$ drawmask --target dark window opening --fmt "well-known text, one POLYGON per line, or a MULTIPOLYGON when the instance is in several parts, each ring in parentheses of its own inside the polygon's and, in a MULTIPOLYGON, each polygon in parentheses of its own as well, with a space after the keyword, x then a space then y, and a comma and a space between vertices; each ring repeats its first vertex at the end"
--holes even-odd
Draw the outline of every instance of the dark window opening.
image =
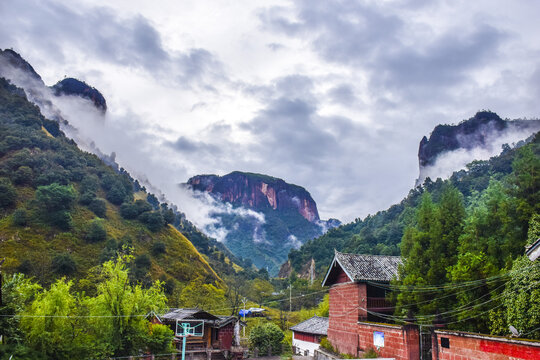
POLYGON ((450 348, 450 345, 449 338, 441 337, 441 347, 446 348, 450 348))

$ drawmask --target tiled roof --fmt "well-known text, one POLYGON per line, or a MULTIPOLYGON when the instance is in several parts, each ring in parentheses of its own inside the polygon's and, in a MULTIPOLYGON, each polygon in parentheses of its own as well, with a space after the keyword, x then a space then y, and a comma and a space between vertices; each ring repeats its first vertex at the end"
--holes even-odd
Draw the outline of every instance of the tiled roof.
POLYGON ((289 329, 293 331, 306 333, 320 335, 327 335, 327 332, 329 321, 327 317, 315 316, 298 324, 289 329))
POLYGON ((203 310, 198 309, 182 308, 177 309, 170 309, 168 312, 161 316, 161 319, 168 320, 217 320, 217 317, 203 310))
POLYGON ((328 277, 335 265, 339 264, 341 267, 352 281, 381 281, 388 282, 398 275, 398 266, 403 263, 400 256, 369 255, 351 254, 341 253, 336 251, 334 259, 323 281, 324 286, 328 277))

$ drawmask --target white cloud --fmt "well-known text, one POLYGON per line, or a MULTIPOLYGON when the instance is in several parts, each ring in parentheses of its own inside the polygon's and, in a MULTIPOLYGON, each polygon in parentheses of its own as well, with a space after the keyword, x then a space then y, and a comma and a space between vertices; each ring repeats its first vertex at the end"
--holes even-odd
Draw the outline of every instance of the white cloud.
MULTIPOLYGON (((455 123, 472 116, 478 109, 489 108, 505 118, 538 117, 540 113, 537 60, 540 50, 536 35, 540 29, 536 16, 540 5, 529 1, 405 1, 323 2, 275 0, 263 4, 246 0, 235 2, 192 2, 164 1, 159 7, 144 1, 69 1, 7 0, 0 2, 0 47, 18 50, 50 86, 65 75, 77 77, 100 90, 107 100, 109 111, 103 124, 94 124, 83 115, 71 119, 84 137, 92 138, 104 153, 116 152, 118 162, 137 176, 146 177, 192 218, 203 211, 175 186, 196 174, 211 173, 223 174, 236 170, 264 173, 304 186, 316 201, 322 218, 334 217, 347 221, 383 209, 405 196, 418 174, 417 156, 418 142, 439 123, 455 123)), ((68 114, 71 104, 60 104, 68 114)), ((204 214, 194 222, 205 223, 204 214)))

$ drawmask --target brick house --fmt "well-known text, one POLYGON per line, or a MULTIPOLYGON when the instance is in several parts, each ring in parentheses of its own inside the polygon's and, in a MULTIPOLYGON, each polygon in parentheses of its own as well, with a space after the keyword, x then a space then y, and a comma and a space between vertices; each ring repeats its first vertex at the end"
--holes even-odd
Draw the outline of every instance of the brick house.
POLYGON ((318 349, 322 337, 327 336, 328 322, 328 317, 323 317, 315 316, 298 324, 290 328, 293 333, 292 339, 293 353, 299 355, 310 356, 314 356, 314 350, 318 349))
POLYGON ((384 320, 378 314, 392 314, 394 310, 391 304, 386 301, 387 290, 385 286, 398 274, 398 267, 402 262, 399 256, 362 255, 341 253, 336 251, 334 258, 321 285, 330 287, 329 296, 329 324, 327 333, 328 340, 339 352, 358 357, 370 348, 377 349, 380 356, 406 360, 419 358, 419 336, 418 327, 411 325, 402 326, 391 324, 384 324, 384 320))

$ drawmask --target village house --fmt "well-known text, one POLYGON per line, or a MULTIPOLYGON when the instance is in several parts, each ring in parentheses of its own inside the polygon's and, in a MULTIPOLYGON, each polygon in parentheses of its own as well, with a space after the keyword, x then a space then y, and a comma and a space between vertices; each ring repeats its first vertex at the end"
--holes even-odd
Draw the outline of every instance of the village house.
POLYGON ((292 341, 293 353, 297 355, 310 356, 314 356, 314 350, 318 349, 322 338, 327 335, 328 323, 328 317, 323 317, 315 316, 298 324, 289 329, 293 332, 292 341))
POLYGON ((194 335, 186 337, 186 359, 203 359, 210 360, 223 359, 232 357, 237 358, 242 355, 234 353, 240 351, 236 346, 239 339, 239 328, 240 324, 235 316, 217 316, 203 310, 188 308, 180 308, 178 309, 171 309, 166 313, 158 317, 160 323, 167 325, 175 332, 175 345, 178 351, 182 351, 183 333, 182 328, 182 324, 187 324, 196 330, 194 335))
MULTIPOLYGON (((528 359, 540 359, 540 342, 528 340, 448 330, 430 327, 427 331, 422 331, 412 318, 403 325, 393 324, 384 319, 395 310, 385 299, 387 289, 390 281, 398 275, 398 269, 401 259, 395 256, 364 255, 348 254, 336 252, 322 284, 330 287, 327 339, 338 352, 358 357, 370 349, 374 349, 380 357, 398 360, 451 360, 528 359)), ((538 241, 527 249, 529 256, 534 255, 540 245, 538 241)))

